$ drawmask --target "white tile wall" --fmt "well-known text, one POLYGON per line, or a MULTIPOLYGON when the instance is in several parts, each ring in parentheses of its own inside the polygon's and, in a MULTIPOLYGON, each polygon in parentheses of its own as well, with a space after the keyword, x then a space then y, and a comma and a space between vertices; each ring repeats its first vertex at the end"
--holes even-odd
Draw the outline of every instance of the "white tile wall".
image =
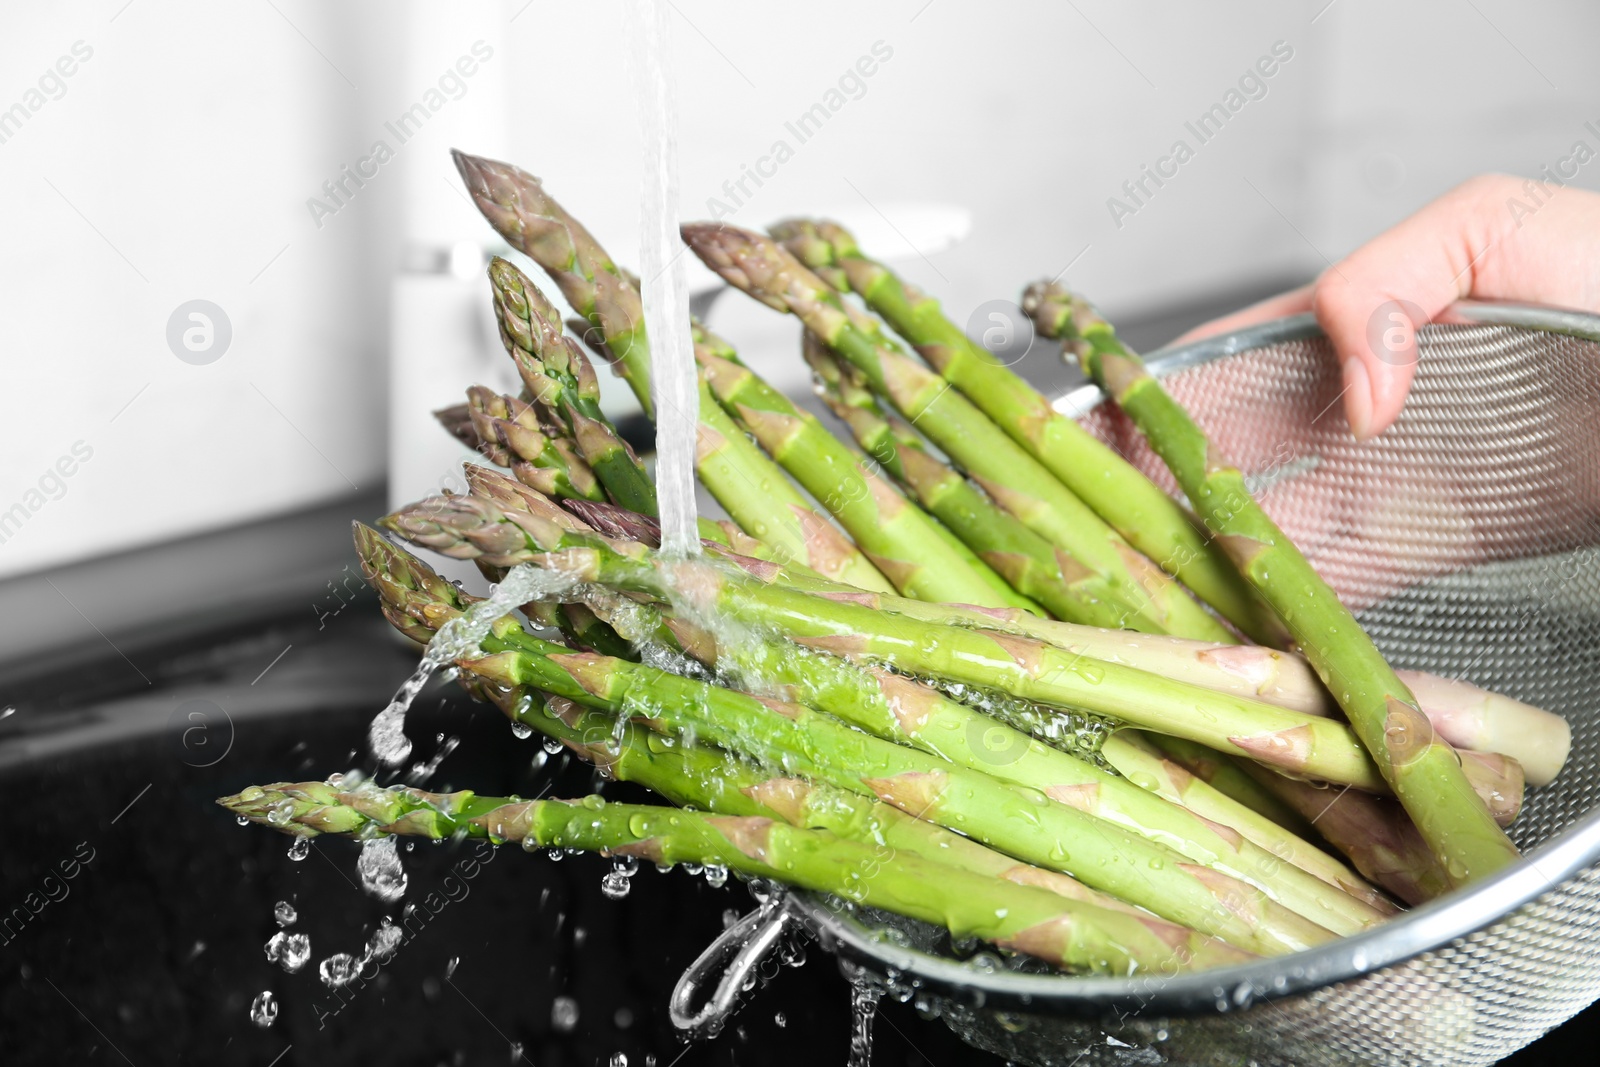
MULTIPOLYGON (((0 106, 28 112, 0 129, 0 398, 0 576, 317 502, 385 478, 389 324, 406 333, 407 410, 395 417, 396 440, 434 432, 415 400, 451 401, 488 358, 481 333, 424 335, 416 322, 442 290, 395 282, 402 248, 489 237, 458 192, 445 150, 454 142, 528 166, 627 263, 634 257, 639 175, 622 3, 384 4, 108 2, 83 5, 9 5, 0 16, 0 106), (195 297, 221 305, 233 325, 229 351, 205 367, 180 362, 164 339, 169 314, 195 297), (382 138, 395 156, 318 227, 305 202, 382 138), (481 39, 495 51, 469 76, 445 84, 440 108, 403 146, 386 128, 481 39), (93 53, 58 84, 45 73, 79 41, 93 53), (81 441, 93 457, 46 474, 81 441)), ((802 7, 677 0, 673 23, 682 108, 684 215, 731 207, 733 221, 756 226, 793 212, 835 214, 915 280, 940 293, 958 319, 1036 275, 1059 272, 1114 312, 1131 313, 1316 269, 1459 180, 1486 168, 1533 172, 1584 138, 1600 150, 1600 76, 1590 58, 1600 10, 1579 1, 1385 4, 1372 0, 1206 5, 895 0, 871 5, 817 0, 802 7), (1207 144, 1185 129, 1281 41, 1294 53, 1207 144), (1119 227, 1106 203, 1182 137, 1195 153, 1119 227), (787 124, 831 101, 838 106, 804 143, 787 124), (771 175, 733 199, 723 188, 760 164, 771 175), (793 152, 778 166, 770 157, 780 139, 793 152)), ((786 387, 801 388, 791 324, 733 295, 718 306, 716 324, 786 387)), ((1597 162, 1578 181, 1600 187, 1597 162)))

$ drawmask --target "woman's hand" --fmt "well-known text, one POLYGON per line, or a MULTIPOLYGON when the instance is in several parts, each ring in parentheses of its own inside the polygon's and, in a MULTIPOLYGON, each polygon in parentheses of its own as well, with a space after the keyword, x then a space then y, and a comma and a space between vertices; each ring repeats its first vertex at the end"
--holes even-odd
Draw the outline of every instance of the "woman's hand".
POLYGON ((1502 175, 1485 175, 1468 180, 1329 268, 1315 282, 1201 326, 1179 340, 1192 340, 1311 309, 1331 341, 1342 368, 1344 409, 1355 436, 1365 440, 1382 432, 1397 419, 1412 381, 1416 359, 1415 330, 1461 298, 1518 301, 1600 312, 1600 194, 1502 175))

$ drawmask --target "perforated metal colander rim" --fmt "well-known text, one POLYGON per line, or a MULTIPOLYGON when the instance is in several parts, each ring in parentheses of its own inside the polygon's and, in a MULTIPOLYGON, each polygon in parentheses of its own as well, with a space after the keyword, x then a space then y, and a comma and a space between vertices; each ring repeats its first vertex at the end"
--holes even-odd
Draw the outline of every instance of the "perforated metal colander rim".
MULTIPOLYGON (((1382 970, 1492 926, 1600 861, 1600 812, 1600 807, 1528 853, 1520 864, 1488 880, 1421 906, 1376 928, 1288 956, 1172 977, 1137 975, 1126 978, 1029 974, 1002 970, 991 973, 889 941, 820 894, 790 894, 786 905, 838 954, 881 974, 889 969, 929 990, 984 1009, 1092 1018, 1121 1010, 1164 1016, 1211 1014, 1260 1001, 1292 996, 1382 970)), ((1152 353, 1146 362, 1159 378, 1264 346, 1323 336, 1313 317, 1306 313, 1152 353)), ((1513 326, 1600 341, 1600 315, 1536 305, 1461 301, 1438 318, 1439 322, 1513 326)), ((1060 398, 1056 407, 1079 418, 1103 402, 1101 392, 1091 384, 1060 398)))

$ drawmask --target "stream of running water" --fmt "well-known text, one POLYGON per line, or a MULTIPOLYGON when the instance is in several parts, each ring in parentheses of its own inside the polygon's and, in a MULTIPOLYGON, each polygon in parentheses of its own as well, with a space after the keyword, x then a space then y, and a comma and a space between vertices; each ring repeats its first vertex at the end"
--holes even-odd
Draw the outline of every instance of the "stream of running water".
POLYGON ((688 556, 699 550, 694 467, 698 417, 698 378, 691 337, 686 252, 679 234, 677 132, 674 93, 666 26, 667 0, 638 0, 631 42, 636 97, 643 144, 640 274, 647 333, 650 339, 656 434, 656 477, 663 552, 688 556))

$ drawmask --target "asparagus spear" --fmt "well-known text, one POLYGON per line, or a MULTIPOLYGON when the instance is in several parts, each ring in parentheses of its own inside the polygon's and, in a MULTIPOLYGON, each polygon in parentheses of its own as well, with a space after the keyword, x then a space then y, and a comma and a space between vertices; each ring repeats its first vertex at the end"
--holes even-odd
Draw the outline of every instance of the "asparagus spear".
MULTIPOLYGON (((614 778, 642 784, 674 802, 724 814, 779 814, 792 824, 919 855, 923 858, 1041 888, 1078 900, 1139 915, 1151 922, 1149 914, 1091 889, 1067 875, 1023 863, 883 803, 840 790, 791 778, 769 778, 752 764, 702 744, 667 743, 657 735, 626 724, 619 730, 612 717, 533 690, 485 683, 468 660, 460 665, 459 680, 501 708, 509 717, 568 745, 614 778)), ((425 564, 384 541, 374 530, 357 524, 356 542, 364 573, 379 593, 382 605, 408 636, 418 637, 419 618, 440 626, 470 599, 440 579, 425 564), (420 610, 429 599, 438 604, 434 612, 420 610)))
MULTIPOLYGON (((456 164, 477 206, 504 239, 539 263, 556 282, 569 303, 592 327, 584 336, 595 335, 648 414, 653 414, 649 349, 637 280, 616 266, 592 236, 544 191, 538 179, 514 166, 455 152, 456 164)), ((771 546, 785 558, 799 561, 833 580, 865 589, 892 591, 893 587, 849 540, 816 511, 784 475, 736 426, 701 382, 696 470, 703 484, 746 533, 771 546)))
MULTIPOLYGON (((1163 914, 1185 915, 1238 944, 1277 952, 1325 938, 1327 932, 1280 907, 1252 887, 1218 872, 1183 862, 1181 856, 1033 791, 1012 787, 856 731, 803 707, 766 701, 629 662, 571 651, 527 635, 511 618, 503 618, 481 646, 492 655, 461 664, 469 674, 505 689, 524 687, 622 715, 641 714, 783 767, 867 796, 876 791, 913 814, 969 834, 1037 864, 1076 873, 1090 885, 1163 914), (937 789, 945 807, 909 806, 904 797, 937 789), (877 780, 856 777, 862 768, 874 768, 886 776, 877 780), (1031 829, 1037 824, 1052 832, 1053 842, 1031 829), (1248 914, 1260 926, 1253 931, 1239 914, 1248 914), (1017 818, 1017 804, 1033 812, 1028 818, 1017 818)), ((402 619, 449 617, 461 599, 454 587, 428 578, 417 561, 397 560, 398 552, 370 533, 364 541, 368 571, 376 575, 399 568, 402 576, 379 583, 387 611, 402 619), (417 601, 442 597, 430 614, 417 601)))
POLYGON ((1290 909, 1337 933, 1354 933, 1382 919, 1385 914, 1343 892, 1330 892, 1327 884, 1234 833, 1093 764, 1043 744, 978 711, 914 681, 883 670, 864 670, 839 659, 735 634, 717 642, 715 665, 726 673, 730 667, 739 684, 780 685, 787 698, 830 713, 884 740, 906 744, 970 770, 1032 789, 1176 851, 1189 860, 1253 884, 1290 909))
MULTIPOLYGON (((929 512, 926 519, 934 532, 1004 597, 1008 599, 1019 595, 1015 589, 948 527, 944 521, 929 512)), ((826 351, 809 331, 803 331, 802 351, 810 361, 813 347, 826 351)), ((1027 606, 1018 608, 1030 614, 1043 612, 1040 606, 1028 600, 1027 606)), ((891 470, 890 475, 903 486, 903 481, 897 473, 891 470)), ((873 455, 873 459, 881 468, 883 464, 879 457, 873 455)))
POLYGON ((750 797, 794 826, 831 831, 838 836, 868 844, 880 844, 898 853, 909 852, 928 860, 1020 884, 1043 888, 1072 899, 1152 920, 1150 913, 1089 888, 1068 875, 1023 863, 961 835, 925 821, 880 801, 866 801, 853 793, 797 778, 784 777, 767 779, 744 788, 750 797))
POLYGON ((923 600, 968 602, 983 605, 1029 607, 1033 602, 1008 591, 1004 597, 944 541, 930 523, 926 514, 864 464, 821 425, 814 415, 798 407, 745 366, 718 357, 702 346, 696 353, 714 397, 751 433, 767 452, 836 517, 870 559, 905 595, 923 600))
POLYGON ((653 416, 649 352, 637 282, 616 266, 592 235, 547 194, 537 178, 511 165, 452 150, 453 159, 475 204, 502 237, 547 270, 572 309, 600 332, 606 346, 648 416, 653 416))
MULTIPOLYGON (((962 767, 1025 786, 1176 850, 1185 858, 1250 882, 1299 914, 1338 933, 1352 933, 1382 918, 1382 913, 1341 893, 1330 893, 1319 880, 1284 864, 1255 845, 1088 763, 1034 741, 933 690, 884 671, 865 671, 837 659, 764 641, 711 635, 709 645, 698 638, 683 642, 720 668, 762 686, 784 685, 794 698, 832 713, 879 737, 912 745, 962 767)), ((552 544, 571 543, 564 535, 552 544)))
POLYGON ((533 848, 574 848, 647 859, 660 865, 719 864, 752 877, 775 879, 944 926, 957 935, 975 935, 1076 971, 1129 974, 1148 968, 1163 973, 1247 961, 1249 956, 1180 930, 1172 941, 1171 927, 1150 928, 1138 917, 1066 899, 1051 893, 845 840, 823 831, 804 830, 761 817, 712 815, 647 805, 609 803, 597 795, 570 801, 480 797, 468 791, 446 794, 368 785, 345 791, 340 783, 307 782, 251 787, 218 803, 236 814, 295 835, 409 835, 439 840, 458 835, 533 848))
POLYGON ((1244 769, 1244 761, 1226 756, 1206 746, 1187 739, 1157 733, 1144 733, 1143 740, 1166 760, 1174 763, 1228 798, 1302 838, 1312 836, 1312 828, 1288 805, 1258 783, 1244 769))
POLYGON ((1039 391, 968 336, 944 314, 937 301, 904 282, 884 265, 862 255, 852 234, 836 224, 793 220, 777 224, 770 232, 809 266, 826 268, 836 288, 857 293, 928 361, 942 376, 1137 549, 1258 641, 1282 648, 1287 637, 1280 623, 1240 577, 1187 511, 1128 462, 1070 418, 1058 413, 1039 391))
POLYGON ((728 616, 771 628, 774 632, 821 650, 891 665, 900 670, 1004 692, 1053 707, 1080 708, 1261 760, 1299 774, 1373 790, 1383 790, 1384 782, 1346 726, 1331 720, 1302 715, 1258 700, 1217 692, 1117 664, 1094 661, 1030 640, 1001 633, 943 626, 879 612, 852 601, 814 596, 789 588, 744 580, 708 564, 668 564, 647 555, 629 559, 602 547, 568 549, 548 556, 548 564, 611 586, 667 598, 686 595, 701 617, 728 616))
MULTIPOLYGON (((818 376, 820 395, 869 455, 911 492, 926 509, 1007 580, 1010 586, 1060 618, 1093 625, 1119 627, 1128 615, 1120 602, 1110 602, 1096 595, 1100 580, 1009 513, 1001 509, 957 472, 924 450, 913 429, 882 410, 870 392, 844 372, 830 352, 808 330, 806 357, 818 376)), ((1136 616, 1125 620, 1136 628, 1143 621, 1136 616)))
POLYGON ((510 468, 519 479, 547 495, 563 498, 603 501, 605 496, 592 469, 578 454, 571 440, 549 425, 541 423, 533 406, 517 397, 498 394, 479 385, 468 390, 471 419, 484 455, 498 465, 510 468))
POLYGON ((656 513, 655 489, 643 468, 600 409, 598 381, 584 351, 564 333, 558 313, 524 274, 508 261, 495 257, 488 272, 494 289, 496 313, 503 340, 531 396, 556 415, 609 495, 623 506, 649 514, 656 513))
MULTIPOLYGON (((1002 688, 1024 699, 1070 708, 1077 706, 1248 755, 1298 773, 1375 791, 1385 786, 1343 724, 1293 713, 1261 702, 1210 691, 1114 664, 1097 663, 1026 639, 883 616, 856 603, 813 597, 788 589, 739 581, 715 567, 687 578, 700 596, 729 594, 720 610, 748 612, 749 619, 826 650, 890 662, 971 685, 1002 688), (1267 731, 1228 735, 1229 728, 1267 731), (813 614, 796 628, 805 611, 813 614)), ((544 560, 576 573, 590 572, 603 582, 671 599, 677 592, 674 578, 663 578, 643 545, 632 545, 625 558, 604 540, 575 532, 569 515, 563 524, 512 510, 503 512, 488 500, 454 497, 425 501, 385 518, 381 523, 402 536, 457 558, 476 558, 501 566, 544 560)), ((1511 796, 1517 787, 1486 770, 1478 776, 1486 794, 1511 796)), ((769 579, 776 572, 746 560, 744 576, 769 579)), ((655 619, 646 627, 671 644, 679 637, 655 619)), ((696 606, 708 618, 707 603, 696 606)), ((544 502, 558 517, 565 514, 544 502)))
MULTIPOLYGON (((1318 717, 1343 715, 1304 657, 1260 646, 1227 644, 1140 633, 1049 619, 1012 609, 975 608, 965 605, 924 603, 887 595, 869 594, 825 582, 797 580, 794 586, 823 597, 838 598, 930 623, 1001 632, 1031 638, 1084 657, 1133 667, 1221 692, 1232 693, 1318 717)), ((1421 672, 1399 671, 1441 736, 1474 751, 1504 754, 1522 763, 1528 785, 1547 785, 1565 762, 1571 731, 1563 717, 1465 683, 1421 672)), ((1239 797, 1252 806, 1263 794, 1254 788, 1255 798, 1239 797)))
POLYGON ((791 773, 880 799, 1033 864, 1069 873, 1087 885, 1250 951, 1284 953, 1331 938, 1329 931, 1275 903, 1258 889, 1218 871, 1188 862, 1179 854, 1040 793, 950 765, 941 759, 873 737, 800 705, 758 698, 638 664, 569 651, 503 627, 483 644, 496 654, 470 663, 473 673, 509 686, 527 686, 629 716, 729 748, 791 773))
POLYGON ((1400 804, 1392 799, 1336 788, 1321 787, 1246 765, 1246 770, 1277 796, 1297 810, 1368 879, 1410 906, 1419 905, 1446 893, 1453 885, 1445 870, 1400 804))
POLYGON ((869 318, 851 312, 831 289, 778 244, 763 236, 721 224, 690 224, 683 227, 684 239, 702 260, 729 283, 778 310, 794 313, 816 334, 864 374, 873 391, 885 397, 1008 510, 1103 581, 1100 595, 1144 616, 1169 633, 1228 641, 1230 631, 1193 601, 1166 574, 1137 553, 1084 504, 957 391, 901 353, 869 318))
MULTIPOLYGON (((485 685, 481 687, 509 717, 558 740, 603 770, 608 777, 643 785, 675 804, 723 814, 777 816, 794 826, 829 831, 839 837, 918 856, 931 861, 1025 885, 1033 885, 1079 901, 1152 919, 1149 913, 1094 890, 1067 875, 1026 864, 877 800, 796 778, 770 777, 755 765, 708 745, 682 743, 616 720, 608 716, 526 688, 485 685)), ((471 660, 461 664, 463 676, 476 679, 471 660)))
POLYGON ((1329 691, 1336 697, 1369 753, 1456 886, 1483 877, 1514 863, 1519 855, 1473 788, 1454 749, 1437 734, 1412 695, 1331 588, 1249 494, 1242 472, 1222 457, 1204 433, 1119 340, 1108 323, 1056 285, 1032 286, 1025 301, 1044 335, 1070 339, 1084 369, 1135 422, 1246 579, 1277 612, 1329 691))
MULTIPOLYGON (((1105 740, 1100 752, 1113 767, 1137 785, 1186 808, 1198 816, 1234 830, 1263 849, 1347 893, 1387 916, 1396 912, 1395 907, 1348 866, 1318 846, 1227 796, 1149 743, 1152 738, 1138 731, 1120 729, 1105 740)), ((1305 821, 1291 810, 1294 821, 1298 824, 1305 821)), ((1306 822, 1307 834, 1313 833, 1306 822)))

